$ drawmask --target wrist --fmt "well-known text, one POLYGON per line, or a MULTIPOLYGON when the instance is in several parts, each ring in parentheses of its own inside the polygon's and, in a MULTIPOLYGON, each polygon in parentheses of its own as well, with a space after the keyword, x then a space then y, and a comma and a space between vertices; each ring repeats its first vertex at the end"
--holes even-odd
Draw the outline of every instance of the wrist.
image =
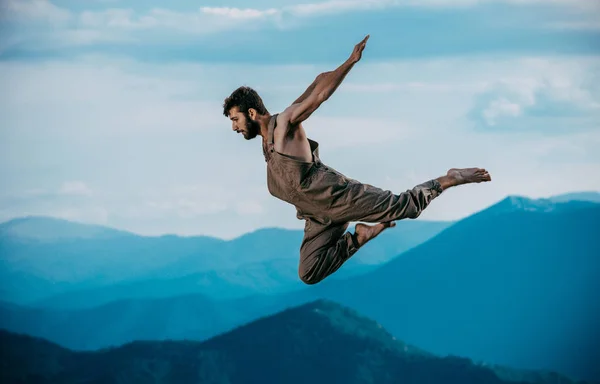
POLYGON ((342 70, 342 72, 346 72, 350 70, 356 63, 357 61, 351 58, 349 58, 338 68, 342 70))

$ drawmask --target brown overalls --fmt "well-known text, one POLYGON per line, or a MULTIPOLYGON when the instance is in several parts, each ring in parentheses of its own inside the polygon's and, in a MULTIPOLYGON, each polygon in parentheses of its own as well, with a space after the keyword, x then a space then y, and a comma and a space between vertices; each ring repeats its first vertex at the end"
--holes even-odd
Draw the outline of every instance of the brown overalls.
POLYGON ((438 180, 430 180, 400 194, 395 194, 349 178, 321 162, 319 155, 319 144, 308 138, 313 156, 313 162, 300 161, 274 150, 274 132, 277 114, 271 117, 268 127, 267 148, 263 147, 263 151, 267 165, 267 186, 271 195, 296 207, 298 219, 305 219, 305 233, 300 249, 299 277, 307 284, 315 284, 334 272, 358 250, 355 235, 346 231, 350 222, 360 222, 375 223, 395 221, 407 218, 416 219, 431 201, 442 193, 442 188, 438 180))

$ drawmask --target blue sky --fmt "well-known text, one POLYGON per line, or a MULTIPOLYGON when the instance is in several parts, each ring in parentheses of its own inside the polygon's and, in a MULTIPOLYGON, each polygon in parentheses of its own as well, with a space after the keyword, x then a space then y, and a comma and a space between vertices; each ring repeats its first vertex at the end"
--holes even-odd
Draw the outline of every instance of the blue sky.
POLYGON ((483 166, 492 173, 493 182, 449 190, 420 217, 427 220, 459 220, 510 194, 544 197, 572 191, 600 190, 600 64, 600 6, 595 0, 451 0, 365 1, 344 0, 307 3, 281 1, 227 2, 172 1, 168 3, 117 0, 79 1, 4 0, 0 15, 0 113, 3 117, 0 133, 0 174, 5 184, 0 195, 0 220, 27 215, 47 215, 117 227, 143 234, 203 234, 230 238, 261 227, 303 228, 292 207, 273 199, 266 190, 264 162, 259 140, 247 142, 231 131, 221 109, 223 98, 242 83, 257 88, 272 113, 280 111, 303 92, 318 73, 336 68, 366 34, 372 35, 363 56, 334 95, 304 124, 308 134, 321 143, 323 161, 354 178, 388 189, 401 191, 446 172, 451 167, 483 166))

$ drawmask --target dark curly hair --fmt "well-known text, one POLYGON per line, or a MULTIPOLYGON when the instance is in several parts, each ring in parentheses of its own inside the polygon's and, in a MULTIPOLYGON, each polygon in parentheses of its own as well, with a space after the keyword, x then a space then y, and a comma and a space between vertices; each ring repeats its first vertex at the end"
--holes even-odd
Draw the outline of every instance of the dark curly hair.
POLYGON ((240 111, 246 115, 247 115, 249 109, 253 108, 260 114, 266 114, 268 112, 261 98, 255 90, 246 86, 242 86, 237 89, 228 97, 224 100, 223 111, 224 116, 228 117, 230 109, 237 106, 240 111))

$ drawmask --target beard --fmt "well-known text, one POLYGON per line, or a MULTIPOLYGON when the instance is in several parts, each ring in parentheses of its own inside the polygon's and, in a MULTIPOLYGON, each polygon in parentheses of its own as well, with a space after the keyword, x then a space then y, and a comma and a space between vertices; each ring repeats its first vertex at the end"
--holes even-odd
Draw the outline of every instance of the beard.
POLYGON ((255 138, 258 134, 260 131, 260 124, 256 121, 252 120, 247 114, 246 117, 246 130, 243 134, 243 135, 246 140, 250 140, 255 138))

